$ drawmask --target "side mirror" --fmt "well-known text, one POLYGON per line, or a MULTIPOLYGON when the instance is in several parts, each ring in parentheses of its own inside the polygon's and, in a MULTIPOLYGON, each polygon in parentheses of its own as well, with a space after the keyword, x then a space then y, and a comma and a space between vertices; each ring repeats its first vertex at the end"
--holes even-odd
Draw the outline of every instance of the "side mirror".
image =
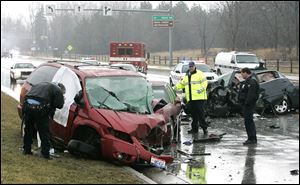
POLYGON ((75 96, 74 99, 75 103, 79 105, 80 106, 84 106, 83 95, 83 93, 81 89, 75 96))
POLYGON ((11 69, 13 69, 12 65, 10 68, 11 69))
POLYGON ((180 73, 180 71, 176 70, 175 73, 180 73))
POLYGON ((231 60, 231 63, 234 64, 235 64, 234 60, 231 60))
POLYGON ((216 69, 211 69, 212 72, 216 73, 216 69))

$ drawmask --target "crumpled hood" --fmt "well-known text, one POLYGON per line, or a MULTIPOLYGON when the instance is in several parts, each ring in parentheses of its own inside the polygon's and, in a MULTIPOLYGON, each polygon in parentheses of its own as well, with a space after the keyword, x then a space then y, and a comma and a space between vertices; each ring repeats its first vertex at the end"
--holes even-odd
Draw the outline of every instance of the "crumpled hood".
POLYGON ((101 113, 103 117, 105 117, 108 121, 113 127, 113 129, 118 130, 124 132, 141 139, 145 138, 150 132, 153 128, 159 125, 161 126, 165 126, 166 124, 164 118, 161 114, 140 114, 125 112, 120 112, 110 110, 102 109, 97 109, 97 112, 101 113))

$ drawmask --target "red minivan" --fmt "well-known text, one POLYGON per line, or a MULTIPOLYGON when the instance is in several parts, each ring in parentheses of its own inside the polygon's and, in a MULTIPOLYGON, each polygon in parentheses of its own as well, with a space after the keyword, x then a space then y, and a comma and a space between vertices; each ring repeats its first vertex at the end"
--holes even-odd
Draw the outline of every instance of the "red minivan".
POLYGON ((51 141, 54 148, 62 150, 67 149, 74 155, 96 158, 102 158, 120 162, 131 165, 142 162, 156 165, 169 163, 173 161, 173 157, 169 155, 162 155, 163 151, 157 149, 162 148, 166 137, 172 138, 172 132, 167 132, 167 126, 171 118, 165 119, 170 115, 175 115, 180 113, 180 102, 173 102, 171 106, 162 106, 157 104, 158 100, 154 99, 153 92, 151 85, 145 78, 138 73, 130 71, 108 68, 75 62, 60 62, 54 61, 42 64, 31 73, 22 87, 20 97, 20 103, 18 106, 18 112, 21 119, 22 117, 22 106, 25 94, 30 90, 31 86, 45 81, 52 82, 59 82, 64 84, 66 88, 66 100, 63 108, 56 110, 54 117, 50 124, 51 141), (173 107, 179 103, 177 110, 173 107))

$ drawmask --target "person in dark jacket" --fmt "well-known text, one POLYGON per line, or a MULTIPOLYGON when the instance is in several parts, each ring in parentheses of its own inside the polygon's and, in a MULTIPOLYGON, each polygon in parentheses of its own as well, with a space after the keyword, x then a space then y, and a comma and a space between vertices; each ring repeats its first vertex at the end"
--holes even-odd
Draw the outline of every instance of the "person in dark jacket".
POLYGON ((39 133, 41 141, 41 156, 47 159, 50 159, 50 153, 49 155, 50 147, 49 119, 49 117, 53 118, 56 108, 61 109, 64 104, 64 97, 65 89, 64 85, 60 83, 42 82, 31 87, 30 91, 26 94, 23 108, 23 114, 25 121, 25 129, 23 151, 24 155, 28 154, 32 154, 31 149, 32 139, 35 126, 39 133))
POLYGON ((243 144, 246 145, 251 144, 255 144, 257 143, 256 130, 255 124, 253 120, 253 116, 254 110, 259 94, 259 85, 258 83, 252 76, 250 69, 246 68, 242 68, 244 69, 241 69, 241 74, 245 81, 241 83, 238 100, 241 104, 243 108, 243 112, 244 122, 248 138, 243 144))

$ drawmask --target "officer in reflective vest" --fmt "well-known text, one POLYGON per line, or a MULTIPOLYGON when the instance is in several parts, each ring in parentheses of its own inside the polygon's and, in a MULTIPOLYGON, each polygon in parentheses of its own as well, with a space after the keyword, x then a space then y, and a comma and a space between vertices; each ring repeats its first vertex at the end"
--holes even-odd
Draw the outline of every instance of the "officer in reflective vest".
POLYGON ((185 91, 187 102, 187 107, 191 113, 193 121, 192 122, 192 129, 187 132, 190 133, 198 133, 199 125, 199 123, 201 128, 202 128, 205 135, 208 133, 207 130, 207 122, 205 121, 204 106, 205 102, 207 99, 207 95, 206 91, 208 83, 205 74, 201 71, 196 69, 195 63, 193 61, 189 62, 189 69, 181 82, 177 83, 173 90, 185 89, 185 91))

